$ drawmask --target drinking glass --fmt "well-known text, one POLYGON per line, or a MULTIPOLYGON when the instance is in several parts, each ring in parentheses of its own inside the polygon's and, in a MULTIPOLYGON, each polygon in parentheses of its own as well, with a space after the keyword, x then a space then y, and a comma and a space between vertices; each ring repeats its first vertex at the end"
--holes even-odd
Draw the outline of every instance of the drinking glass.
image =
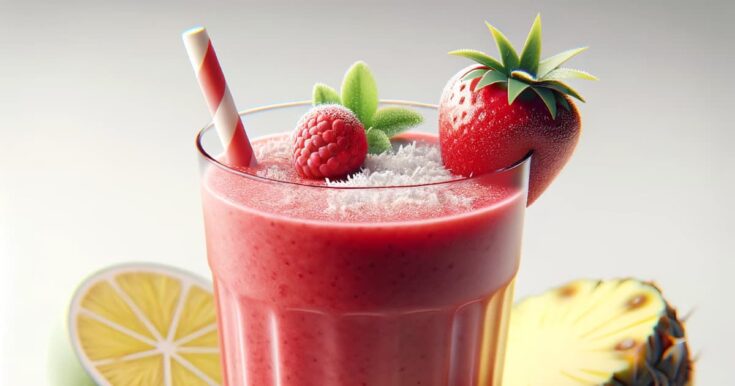
MULTIPOLYGON (((330 187, 275 180, 244 170, 233 169, 219 160, 222 148, 211 123, 197 135, 208 260, 214 283, 224 384, 232 386, 501 386, 508 315, 513 296, 513 281, 518 269, 527 192, 530 157, 497 172, 436 183, 385 187, 330 187)), ((252 141, 291 131, 300 116, 311 108, 307 101, 256 108, 241 113, 252 141)), ((436 132, 436 107, 415 102, 383 101, 382 105, 409 106, 423 114, 426 122, 403 140, 431 138, 420 132, 436 132)))

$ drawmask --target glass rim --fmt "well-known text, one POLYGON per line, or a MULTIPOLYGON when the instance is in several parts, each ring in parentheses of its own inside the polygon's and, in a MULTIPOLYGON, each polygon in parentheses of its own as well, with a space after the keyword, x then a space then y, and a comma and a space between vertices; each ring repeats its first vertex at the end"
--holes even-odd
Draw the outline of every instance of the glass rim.
MULTIPOLYGON (((195 138, 195 145, 200 156, 208 163, 234 175, 266 183, 283 184, 321 189, 338 190, 396 189, 403 188, 412 188, 436 186, 464 182, 512 171, 527 163, 532 157, 532 150, 510 166, 498 169, 494 171, 470 176, 469 177, 461 176, 452 179, 441 181, 419 184, 379 186, 337 186, 317 185, 294 181, 286 181, 262 176, 233 168, 221 162, 211 155, 204 147, 202 140, 205 133, 214 128, 214 121, 210 122, 199 130, 195 138)), ((312 100, 299 101, 271 104, 238 111, 239 116, 243 117, 250 114, 286 108, 312 105, 312 100)), ((402 100, 380 99, 379 104, 410 106, 422 108, 438 109, 438 105, 426 103, 402 100)))

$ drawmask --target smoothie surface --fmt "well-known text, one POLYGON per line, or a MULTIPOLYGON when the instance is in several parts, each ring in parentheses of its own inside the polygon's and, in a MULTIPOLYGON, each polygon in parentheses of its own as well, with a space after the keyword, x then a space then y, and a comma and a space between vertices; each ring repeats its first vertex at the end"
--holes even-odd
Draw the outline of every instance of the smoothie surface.
POLYGON ((292 144, 288 133, 260 138, 252 142, 259 163, 256 167, 239 170, 240 174, 214 167, 206 174, 204 187, 209 193, 233 204, 248 201, 249 207, 241 209, 258 211, 265 215, 283 216, 296 219, 348 223, 404 222, 467 214, 479 210, 508 204, 521 199, 522 192, 501 182, 503 176, 466 178, 454 175, 443 166, 437 138, 429 134, 407 133, 394 141, 393 148, 381 154, 370 154, 360 170, 341 180, 320 179, 304 179, 296 173, 291 159, 292 144))

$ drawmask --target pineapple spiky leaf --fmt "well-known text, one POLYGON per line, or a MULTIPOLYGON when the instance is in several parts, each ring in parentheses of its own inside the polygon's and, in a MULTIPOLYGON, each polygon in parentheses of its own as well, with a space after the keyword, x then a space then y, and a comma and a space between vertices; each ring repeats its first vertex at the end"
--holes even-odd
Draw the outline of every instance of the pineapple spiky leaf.
POLYGON ((585 102, 584 98, 575 90, 563 82, 556 80, 545 80, 537 86, 546 87, 559 92, 565 95, 568 95, 577 99, 582 102, 585 102))
POLYGON ((476 90, 478 90, 489 85, 501 82, 507 82, 509 78, 505 74, 495 71, 487 71, 480 80, 475 87, 476 90))
POLYGON ((461 80, 466 81, 481 77, 486 74, 489 71, 485 69, 475 69, 466 74, 461 80))
POLYGON ((568 101, 566 96, 562 95, 557 95, 557 100, 561 106, 563 108, 567 111, 571 111, 571 107, 568 101))
POLYGON ((554 92, 548 88, 536 87, 531 88, 539 95, 548 109, 551 115, 555 120, 557 111, 557 99, 554 92))
POLYGON ((542 79, 545 80, 563 80, 572 79, 595 80, 599 79, 593 75, 581 70, 574 69, 568 68, 558 68, 546 74, 542 79))
POLYGON ((556 120, 557 112, 557 101, 565 111, 571 111, 570 102, 566 99, 567 95, 584 102, 584 100, 578 92, 563 82, 570 79, 598 80, 595 76, 580 70, 559 67, 563 64, 586 49, 586 47, 569 50, 542 60, 541 55, 542 35, 541 18, 539 13, 535 19, 532 25, 520 56, 504 34, 488 22, 486 24, 494 39, 500 55, 501 62, 482 52, 470 49, 463 49, 449 52, 452 55, 461 56, 472 60, 487 68, 476 68, 465 75, 462 80, 473 82, 480 77, 475 86, 475 91, 496 83, 508 83, 508 103, 512 104, 520 94, 529 88, 533 89, 535 93, 543 102, 552 118, 556 120))
POLYGON ((603 281, 579 280, 537 296, 526 299, 514 306, 511 317, 503 384, 507 386, 600 386, 650 386, 655 385, 690 386, 693 372, 683 325, 658 288, 652 284, 632 279, 603 281))
POLYGON ((533 75, 525 71, 521 70, 516 70, 511 73, 511 77, 521 80, 527 83, 532 84, 537 83, 538 81, 533 75))
POLYGON ((538 77, 542 77, 551 71, 559 67, 566 62, 575 56, 583 52, 589 48, 587 47, 582 47, 565 51, 543 60, 539 64, 539 69, 537 75, 538 77))
POLYGON ((512 104, 515 99, 525 90, 531 85, 529 84, 514 78, 508 78, 508 105, 512 104))
POLYGON ((502 63, 486 54, 480 51, 469 49, 461 49, 448 52, 451 55, 465 57, 491 69, 502 72, 505 72, 505 70, 502 63))
POLYGON ((486 25, 490 31, 495 41, 502 60, 503 65, 507 72, 508 72, 519 67, 520 60, 513 46, 504 34, 499 30, 486 21, 486 25))
POLYGON ((538 14, 534 22, 528 35, 521 54, 520 61, 520 67, 526 70, 531 74, 535 75, 538 70, 541 53, 541 47, 542 35, 540 14, 538 14))

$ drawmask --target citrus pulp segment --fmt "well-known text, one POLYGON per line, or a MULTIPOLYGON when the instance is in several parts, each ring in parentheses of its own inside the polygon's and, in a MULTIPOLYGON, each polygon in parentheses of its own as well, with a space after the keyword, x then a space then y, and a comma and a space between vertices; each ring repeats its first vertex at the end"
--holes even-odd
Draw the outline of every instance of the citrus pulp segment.
POLYGON ((214 386, 221 384, 220 367, 214 301, 210 285, 204 280, 182 271, 168 267, 148 264, 130 264, 110 268, 93 275, 84 282, 74 295, 69 315, 69 325, 72 343, 82 364, 98 384, 111 386, 190 385, 214 386))

